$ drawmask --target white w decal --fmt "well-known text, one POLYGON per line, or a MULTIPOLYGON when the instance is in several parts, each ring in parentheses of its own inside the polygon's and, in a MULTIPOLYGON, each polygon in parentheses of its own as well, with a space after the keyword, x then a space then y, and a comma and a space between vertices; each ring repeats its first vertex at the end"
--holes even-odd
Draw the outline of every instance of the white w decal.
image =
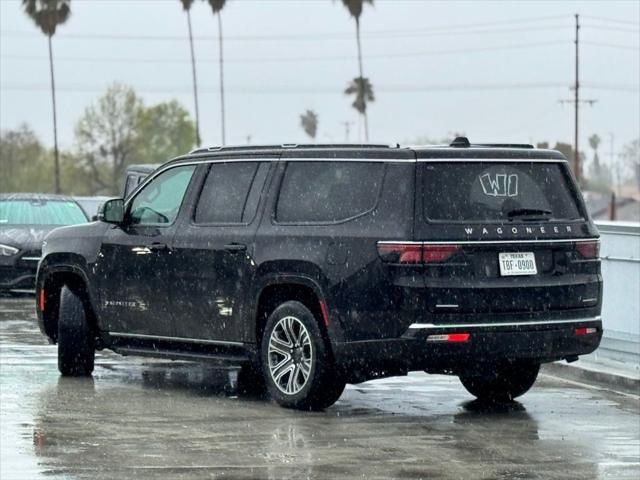
POLYGON ((485 195, 496 197, 513 197, 518 195, 518 174, 496 174, 493 179, 490 174, 486 173, 478 177, 485 195))

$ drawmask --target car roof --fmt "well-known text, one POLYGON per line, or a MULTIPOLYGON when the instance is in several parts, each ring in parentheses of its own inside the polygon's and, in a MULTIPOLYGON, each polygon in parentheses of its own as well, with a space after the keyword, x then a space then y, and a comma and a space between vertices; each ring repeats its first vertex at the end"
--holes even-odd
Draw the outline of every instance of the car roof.
POLYGON ((71 196, 65 195, 54 194, 36 193, 2 193, 0 196, 0 201, 5 200, 18 200, 41 201, 65 201, 76 202, 71 196))
POLYGON ((338 159, 401 159, 406 161, 428 159, 464 160, 473 159, 509 159, 566 161, 565 156, 559 151, 535 148, 528 144, 472 144, 464 137, 458 137, 449 145, 428 145, 342 144, 299 144, 220 146, 196 149, 185 155, 173 159, 170 163, 188 160, 209 159, 213 157, 232 158, 236 156, 261 158, 261 160, 275 159, 307 158, 338 159))

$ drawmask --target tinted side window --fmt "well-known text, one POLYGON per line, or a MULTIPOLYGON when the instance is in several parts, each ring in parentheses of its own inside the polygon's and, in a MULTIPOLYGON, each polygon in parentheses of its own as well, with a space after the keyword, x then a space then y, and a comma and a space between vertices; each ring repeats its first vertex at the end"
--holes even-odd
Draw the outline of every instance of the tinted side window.
POLYGON ((312 161, 310 162, 291 162, 287 165, 281 187, 277 206, 276 217, 279 222, 333 222, 345 220, 369 211, 376 205, 384 173, 384 164, 379 162, 358 162, 340 161, 334 162, 312 161))
POLYGON ((199 199, 195 214, 195 222, 199 224, 239 223, 250 220, 254 212, 246 212, 248 194, 254 180, 260 162, 231 162, 227 163, 215 163, 211 165, 199 199))
POLYGON ((169 169, 156 177, 139 192, 133 200, 129 212, 129 224, 134 225, 149 225, 170 224, 175 221, 185 193, 195 168, 194 166, 183 166, 169 169))

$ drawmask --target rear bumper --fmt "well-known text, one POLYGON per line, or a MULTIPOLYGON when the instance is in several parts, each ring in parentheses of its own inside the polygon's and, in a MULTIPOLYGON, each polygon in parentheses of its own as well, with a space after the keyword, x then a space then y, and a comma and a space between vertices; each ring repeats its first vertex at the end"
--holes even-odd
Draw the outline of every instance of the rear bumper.
POLYGON ((413 324, 402 337, 393 339, 339 343, 333 344, 335 358, 340 371, 352 382, 361 381, 379 376, 393 375, 414 370, 425 370, 431 373, 456 373, 476 364, 493 364, 506 361, 525 361, 537 363, 544 363, 591 353, 598 347, 602 336, 602 323, 600 317, 541 321, 520 321, 493 323, 436 325, 432 324, 413 324), (430 341, 428 337, 451 333, 469 333, 467 341, 448 342, 444 341, 430 341), (594 328, 594 333, 577 334, 575 329, 594 328))

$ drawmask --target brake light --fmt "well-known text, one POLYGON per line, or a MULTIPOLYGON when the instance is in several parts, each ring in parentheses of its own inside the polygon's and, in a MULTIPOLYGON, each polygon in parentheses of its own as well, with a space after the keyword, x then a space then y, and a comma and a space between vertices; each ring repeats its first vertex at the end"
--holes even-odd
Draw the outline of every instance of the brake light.
POLYGON ((467 342, 471 334, 467 333, 448 333, 450 334, 445 334, 429 335, 427 338, 427 342, 467 342))
POLYGON ((576 250, 583 258, 588 259, 595 259, 599 257, 600 244, 600 240, 594 240, 592 241, 576 242, 575 245, 576 250))
POLYGON ((443 244, 412 242, 378 242, 377 246, 380 257, 386 263, 394 263, 417 264, 443 262, 460 249, 460 245, 450 244, 443 244))

